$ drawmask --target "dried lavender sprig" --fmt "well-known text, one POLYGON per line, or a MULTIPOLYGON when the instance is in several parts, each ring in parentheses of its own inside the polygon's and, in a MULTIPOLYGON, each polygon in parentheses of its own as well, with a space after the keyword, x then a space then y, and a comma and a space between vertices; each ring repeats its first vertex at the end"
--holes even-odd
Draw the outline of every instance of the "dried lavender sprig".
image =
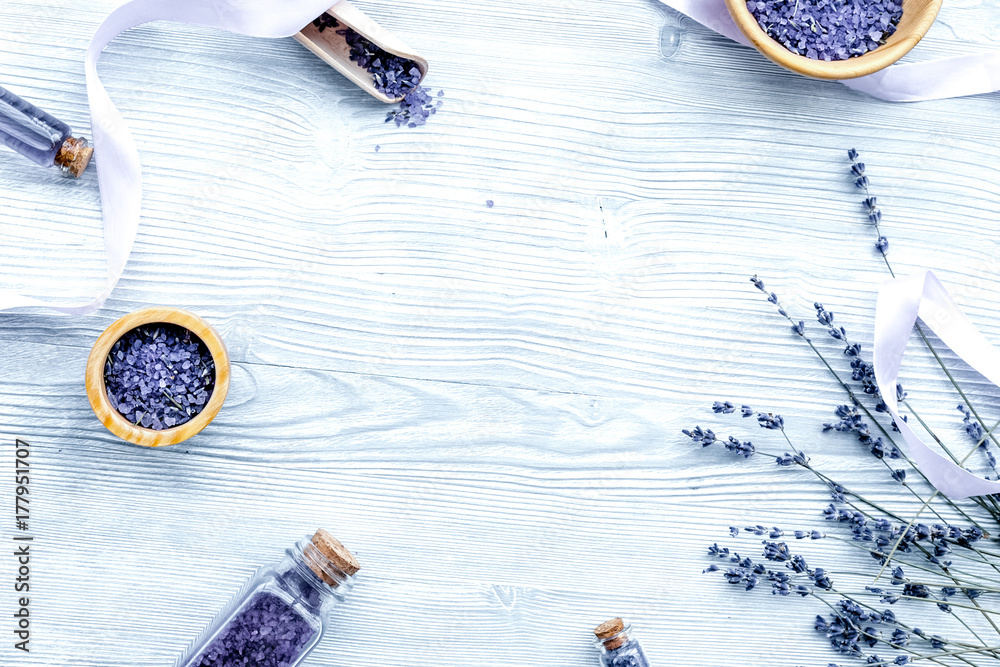
MULTIPOLYGON (((845 538, 834 535, 827 535, 827 539, 841 542, 866 553, 872 557, 879 560, 885 557, 884 552, 879 549, 873 548, 858 540, 845 538)), ((958 589, 980 590, 988 586, 987 580, 977 579, 975 574, 959 572, 965 576, 972 576, 974 579, 961 579, 951 574, 947 575, 947 580, 955 584, 958 589)), ((915 569, 937 576, 942 576, 940 571, 922 565, 916 562, 906 561, 898 558, 893 561, 897 567, 904 566, 915 569)), ((1000 615, 1000 611, 984 610, 992 614, 1000 615)), ((942 582, 934 585, 941 585, 946 582, 942 582)))
MULTIPOLYGON (((984 425, 977 420, 974 420, 970 409, 966 405, 959 404, 956 409, 964 414, 963 421, 967 433, 973 441, 980 441, 984 432, 984 425)), ((998 475, 998 479, 1000 479, 1000 472, 997 468, 997 459, 989 447, 989 443, 984 441, 978 446, 983 450, 990 468, 998 475)))
MULTIPOLYGON (((837 408, 836 415, 841 418, 841 422, 824 424, 824 430, 849 431, 855 432, 860 442, 865 445, 870 447, 872 454, 879 459, 899 482, 898 476, 901 471, 894 470, 884 458, 887 454, 890 458, 903 458, 925 481, 929 482, 913 461, 893 443, 888 455, 880 438, 872 439, 867 424, 861 421, 856 406, 842 405, 837 408)), ((964 518, 977 527, 983 529, 963 508, 945 495, 941 496, 964 518)), ((920 503, 925 499, 911 486, 903 481, 902 484, 920 503)), ((930 504, 929 508, 939 520, 947 522, 934 506, 930 504)), ((1000 574, 1000 566, 991 563, 995 570, 1000 574)), ((989 510, 988 506, 983 508, 989 510)))
POLYGON ((870 183, 865 171, 865 164, 859 161, 859 153, 853 148, 848 151, 848 156, 852 163, 851 171, 855 177, 855 187, 864 190, 865 196, 863 204, 867 211, 868 220, 874 225, 878 237, 874 246, 880 253, 891 275, 896 277, 886 256, 889 245, 888 239, 882 233, 880 225, 882 218, 882 213, 877 204, 877 198, 871 195, 869 188, 870 183))
MULTIPOLYGON (((902 650, 912 655, 920 655, 917 651, 908 648, 910 631, 925 639, 925 635, 918 630, 898 621, 893 613, 887 610, 877 614, 864 615, 862 607, 876 611, 873 607, 834 588, 822 568, 810 570, 804 560, 774 547, 784 547, 784 544, 774 545, 764 541, 766 548, 764 556, 770 560, 784 561, 787 568, 793 569, 792 575, 767 569, 734 553, 730 557, 728 549, 720 549, 714 544, 711 554, 729 558, 731 562, 737 563, 738 567, 725 571, 724 575, 731 584, 745 584, 748 591, 755 587, 762 575, 772 582, 772 594, 788 595, 792 592, 805 596, 812 595, 829 607, 834 614, 834 623, 839 622, 852 631, 850 636, 844 635, 843 641, 837 638, 838 632, 829 632, 831 626, 822 616, 817 616, 816 629, 824 633, 834 646, 843 653, 865 657, 865 653, 858 644, 859 637, 872 647, 881 642, 895 650, 902 650), (878 618, 876 622, 884 623, 896 628, 890 640, 886 640, 875 628, 863 627, 864 623, 878 618), (793 590, 788 583, 798 573, 803 573, 814 581, 814 588, 799 585, 793 590), (842 599, 836 608, 820 595, 832 592, 842 599)), ((948 641, 936 636, 929 641, 938 649, 948 641)), ((957 646, 963 646, 978 650, 983 648, 966 642, 953 642, 957 646)), ((897 657, 894 664, 906 664, 906 660, 897 657)), ((704 571, 718 571, 718 567, 712 565, 704 571)), ((962 659, 966 663, 973 665, 970 661, 962 659)))
MULTIPOLYGON (((845 495, 849 494, 855 497, 860 501, 882 513, 895 519, 901 522, 905 520, 902 517, 854 492, 850 491, 836 483, 832 480, 810 466, 806 465, 832 490, 835 498, 852 506, 856 511, 860 511, 864 516, 875 521, 875 518, 852 503, 846 500, 845 495)), ((962 542, 955 540, 953 542, 980 555, 980 559, 974 559, 960 552, 956 555, 967 558, 976 562, 988 562, 983 551, 979 550, 975 545, 976 542, 988 534, 971 519, 970 520, 974 527, 971 531, 978 531, 974 534, 970 533, 970 537, 962 542)), ((758 421, 766 421, 770 420, 772 416, 758 413, 758 421)), ((745 417, 748 413, 752 414, 753 410, 748 406, 742 406, 742 411, 745 417)), ((944 527, 950 527, 946 519, 939 514, 934 510, 939 519, 944 523, 944 527)), ((786 433, 782 433, 793 450, 796 450, 795 446, 789 439, 786 433)), ((775 421, 779 422, 783 425, 783 420, 779 415, 775 421)), ((923 500, 911 488, 910 490, 916 496, 918 500, 923 500)), ((908 535, 905 531, 902 534, 904 538, 908 535)), ((731 435, 730 440, 736 440, 731 435)), ((931 535, 930 528, 927 535, 931 535)), ((941 540, 945 536, 939 536, 941 540)), ((707 433, 712 433, 709 429, 707 433)), ((908 489, 910 485, 906 485, 908 489)))
MULTIPOLYGON (((922 512, 938 495, 943 495, 936 489, 929 499, 924 502, 922 506, 910 521, 908 527, 913 525, 913 524, 922 512)), ((959 466, 963 466, 966 460, 978 449, 979 443, 961 460, 958 463, 959 466)), ((1000 420, 983 436, 984 442, 1000 424, 1000 420)), ((888 564, 889 560, 899 545, 899 541, 897 541, 889 555, 886 564, 888 564)), ((887 565, 883 565, 874 581, 878 581, 887 565)), ((1000 633, 1000 628, 995 627, 998 633, 1000 633)))
MULTIPOLYGON (((983 608, 976 599, 976 595, 971 594, 969 590, 981 588, 982 584, 977 581, 969 581, 957 578, 949 571, 945 570, 947 577, 963 590, 974 606, 963 605, 951 602, 952 606, 972 609, 980 612, 990 625, 997 628, 991 614, 1000 615, 1000 611, 995 611, 983 608)), ((843 542, 855 548, 865 551, 874 557, 883 560, 887 565, 890 561, 883 552, 866 547, 856 541, 830 536, 832 538, 843 542)), ((941 573, 916 563, 895 559, 899 562, 910 567, 931 573, 936 575, 941 573)), ((953 614, 957 620, 982 642, 977 633, 959 616, 953 614)), ((922 545, 914 544, 927 554, 922 545)), ((909 598, 897 598, 901 599, 911 599, 909 598)))
MULTIPOLYGON (((926 633, 899 620, 893 612, 886 610, 881 613, 883 623, 888 623, 935 645, 935 649, 947 644, 977 648, 975 645, 968 642, 948 640, 942 637, 935 635, 927 638, 926 633), (891 620, 885 618, 888 612, 891 620)), ((864 600, 851 597, 849 593, 840 593, 845 597, 859 607, 870 610, 873 612, 879 612, 877 608, 865 602, 864 600)), ((818 595, 816 599, 821 599, 818 595)), ((970 662, 964 659, 964 662, 970 662)))
MULTIPOLYGON (((894 555, 907 537, 914 522, 912 519, 903 530, 899 532, 899 537, 888 555, 884 554, 881 550, 877 551, 866 549, 870 554, 881 558, 883 562, 879 575, 883 572, 885 568, 892 560, 894 555)), ((972 601, 974 606, 982 612, 984 617, 995 630, 1000 634, 1000 628, 975 599, 973 596, 967 593, 967 597, 972 601)), ((887 515, 902 520, 895 514, 890 512, 856 493, 852 493, 858 500, 882 512, 887 515)), ((957 585, 960 585, 960 582, 951 572, 948 565, 936 563, 941 568, 945 575, 957 585)), ((848 492, 845 488, 841 494, 842 500, 866 516, 871 517, 845 498, 844 495, 848 492)), ((917 542, 912 543, 929 559, 934 562, 930 554, 922 545, 917 542)), ((938 575, 937 571, 911 563, 909 565, 938 575)), ((924 505, 926 507, 934 497, 933 495, 924 505)), ((972 549, 978 553, 977 547, 972 549)), ((980 554, 984 562, 986 558, 980 554)), ((964 620, 960 619, 959 620, 965 625, 964 620)))
MULTIPOLYGON (((941 587, 943 592, 947 587, 947 582, 955 583, 959 588, 952 588, 950 595, 954 594, 961 588, 966 588, 984 592, 1000 593, 1000 589, 985 583, 977 578, 976 574, 968 573, 974 580, 957 579, 953 576, 946 576, 935 570, 916 564, 900 560, 901 564, 921 570, 940 577, 946 581, 921 581, 903 577, 901 567, 894 568, 894 584, 900 583, 904 581, 911 584, 932 587, 941 587)), ((879 551, 862 546, 865 539, 858 537, 857 532, 854 538, 850 540, 816 530, 807 531, 796 530, 788 532, 798 540, 808 538, 812 540, 829 539, 848 543, 852 546, 860 548, 871 555, 880 555, 879 551)), ((778 539, 784 535, 785 531, 777 527, 768 528, 761 525, 743 527, 743 532, 759 536, 765 535, 773 539, 778 539)), ((828 574, 837 575, 865 576, 865 572, 843 571, 839 572, 829 571, 828 574)), ((730 537, 735 538, 742 534, 738 527, 730 526, 730 537)), ((954 569, 952 572, 966 573, 954 569)), ((865 517, 871 518, 869 514, 865 513, 865 517)))
MULTIPOLYGON (((758 422, 763 427, 781 431, 784 437, 793 451, 797 451, 784 429, 784 420, 779 416, 761 413, 757 413, 758 422)), ((802 460, 788 461, 789 466, 792 462, 798 463, 815 474, 837 493, 837 489, 840 488, 840 498, 856 509, 857 506, 843 498, 847 491, 808 464, 808 459, 801 455, 802 460)), ((882 512, 888 516, 892 516, 898 520, 902 520, 901 518, 875 503, 855 493, 853 495, 863 502, 882 512)), ((735 406, 731 407, 732 403, 727 402, 717 402, 713 409, 718 413, 731 413, 735 411, 735 406)), ((988 622, 996 629, 996 625, 992 618, 985 612, 973 597, 969 596, 975 607, 981 611, 988 622)), ((957 585, 961 585, 962 581, 949 572, 948 567, 939 564, 945 575, 957 585)), ((864 549, 873 556, 884 557, 887 565, 896 549, 887 557, 880 551, 864 549)), ((909 532, 913 521, 900 533, 900 537, 896 543, 895 548, 899 547, 909 532)), ((752 415, 754 411, 748 406, 742 406, 741 413, 744 417, 752 415)), ((915 544, 929 559, 934 557, 920 544, 915 544)), ((910 563, 911 565, 935 574, 940 574, 936 571, 910 563)), ((968 626, 962 618, 956 617, 963 625, 968 626)), ((970 627, 970 633, 976 634, 970 627)), ((873 518, 865 512, 864 515, 873 518)), ((782 460, 778 459, 779 465, 782 460)))
MULTIPOLYGON (((978 413, 946 366, 924 331, 921 324, 918 320, 914 326, 922 340, 978 422, 985 423, 978 413)), ((870 183, 868 177, 863 173, 865 165, 861 164, 861 175, 856 178, 855 183, 856 187, 864 190, 866 196, 865 204, 869 209, 869 220, 874 223, 880 241, 885 238, 882 234, 880 226, 881 220, 881 210, 876 207, 876 200, 871 195, 868 187, 870 183), (876 209, 876 214, 873 219, 871 214, 872 207, 876 209)), ((857 174, 856 165, 860 164, 858 160, 859 156, 857 150, 852 148, 848 152, 848 156, 852 163, 852 174, 857 174)), ((884 251, 881 255, 891 276, 895 279, 895 274, 884 251)), ((1000 446, 1000 440, 994 436, 990 436, 994 443, 1000 446)))
MULTIPOLYGON (((936 635, 929 637, 923 632, 916 627, 912 627, 898 620, 891 611, 886 610, 881 613, 882 621, 887 623, 886 615, 888 614, 891 618, 891 623, 904 631, 911 633, 932 644, 933 647, 938 649, 945 644, 951 644, 959 646, 975 646, 966 642, 954 641, 950 641, 936 635)), ((860 608, 868 609, 872 611, 877 612, 876 608, 859 599, 850 598, 847 594, 843 594, 852 602, 860 608)), ((964 662, 973 665, 968 659, 960 658, 964 662)), ((825 604, 827 602, 818 596, 817 599, 821 599, 825 604)), ((823 619, 818 616, 818 621, 823 619)))
MULTIPOLYGON (((886 640, 873 628, 864 628, 864 622, 875 619, 861 611, 861 604, 870 609, 874 609, 836 590, 823 568, 810 569, 804 559, 791 553, 784 543, 775 543, 764 540, 765 550, 763 554, 767 560, 783 563, 791 573, 772 570, 728 550, 715 545, 708 551, 712 555, 728 559, 738 566, 722 572, 730 584, 743 584, 748 591, 756 587, 762 576, 772 583, 772 593, 783 596, 795 593, 804 596, 813 595, 832 610, 836 618, 856 631, 842 641, 828 633, 827 638, 842 652, 865 657, 865 652, 858 643, 858 638, 869 637, 863 641, 873 647, 881 641, 895 650, 902 650, 912 655, 921 655, 916 651, 907 647, 908 639, 902 642, 894 632, 892 640, 886 640), (813 587, 798 585, 793 589, 789 583, 796 575, 804 575, 813 581, 813 587), (833 607, 821 594, 833 593, 842 599, 838 607, 833 607)), ((885 611, 878 615, 879 622, 891 623, 912 630, 904 624, 899 624, 892 612, 885 611)), ((820 630, 819 623, 827 624, 823 617, 817 617, 817 629, 820 630)), ((720 570, 717 566, 712 565, 705 572, 720 570)), ((963 642, 965 646, 980 648, 963 642)), ((906 664, 902 660, 897 664, 906 664)))
MULTIPOLYGON (((835 379, 845 391, 853 404, 861 408, 889 441, 897 449, 892 437, 864 404, 858 398, 853 391, 834 369, 826 358, 805 333, 805 326, 803 321, 797 322, 790 317, 777 296, 774 292, 768 292, 762 280, 755 275, 751 279, 752 284, 760 291, 768 296, 768 301, 776 306, 778 313, 791 323, 793 332, 805 341, 835 379)), ((817 320, 828 319, 832 325, 832 316, 817 303, 817 320)), ((903 457, 912 468, 930 485, 926 476, 904 452, 903 457)), ((948 504, 961 513, 969 520, 974 521, 957 504, 945 495, 941 495, 948 504)), ((1000 507, 995 511, 991 511, 984 501, 974 500, 998 520, 1000 520, 1000 507)), ((837 331, 846 339, 846 332, 841 326, 837 331)), ((846 349, 853 349, 857 345, 848 343, 846 349)))
MULTIPOLYGON (((987 647, 969 648, 913 658, 909 662, 915 662, 918 660, 933 659, 943 657, 958 656, 963 654, 988 652, 995 653, 1000 650, 1000 646, 987 647)), ((902 664, 882 661, 883 662, 869 663, 870 667, 882 665, 902 664)))
MULTIPOLYGON (((906 538, 907 534, 914 522, 912 519, 907 526, 901 533, 893 548, 885 559, 883 566, 878 575, 880 575, 891 560, 896 551, 906 538)), ((784 430, 784 422, 779 416, 777 420, 772 420, 778 425, 766 427, 772 428, 776 428, 781 431, 789 445, 795 451, 797 450, 784 430)), ((816 474, 827 481, 828 486, 837 487, 837 485, 817 471, 808 464, 808 459, 802 462, 796 461, 816 474)), ((890 516, 894 516, 884 509, 857 494, 853 494, 864 502, 890 516)), ((984 617, 996 631, 1000 634, 1000 629, 990 616, 983 612, 984 617)), ((762 426, 766 426, 768 422, 764 415, 758 413, 758 421, 760 421, 762 426)), ((923 504, 923 508, 927 507, 937 494, 935 490, 935 494, 923 504)), ((954 579, 949 573, 947 566, 940 565, 942 569, 950 578, 954 579)), ((977 608, 981 608, 978 602, 972 596, 968 596, 977 608)), ((930 559, 930 554, 920 545, 917 545, 920 550, 924 552, 930 559)), ((957 579, 954 583, 958 584, 957 579)), ((964 621, 960 621, 965 625, 964 621)), ((874 580, 877 581, 878 577, 874 580)))
MULTIPOLYGON (((887 410, 876 381, 873 365, 865 361, 861 355, 861 344, 851 342, 844 326, 834 326, 834 315, 818 303, 814 303, 817 314, 817 322, 826 327, 830 336, 844 344, 844 354, 852 358, 853 380, 861 382, 864 392, 874 396, 878 401, 876 412, 883 412, 887 410)), ((957 464, 958 460, 948 448, 905 399, 907 395, 899 383, 896 384, 897 401, 906 407, 931 436, 957 464)), ((995 519, 1000 520, 1000 504, 995 499, 974 501, 989 512, 995 519), (992 510, 986 504, 994 506, 992 510)), ((922 471, 906 456, 907 462, 929 483, 922 471)), ((948 500, 952 507, 965 514, 958 505, 948 500)), ((855 169, 856 173, 863 174, 863 164, 859 170, 855 169)), ((877 221, 881 216, 880 212, 872 218, 877 221)), ((873 421, 885 432, 884 428, 872 417, 873 421)), ((867 177, 863 178, 867 185, 867 177)), ((895 421, 892 428, 896 428, 895 421)), ((859 175, 859 180, 863 177, 859 175)), ((905 414, 902 419, 906 419, 905 414)))
MULTIPOLYGON (((938 437, 930 427, 919 415, 905 399, 902 404, 917 420, 922 427, 942 449, 956 465, 962 467, 972 452, 960 461, 942 439, 938 437)), ((996 521, 1000 524, 1000 499, 995 495, 973 497, 969 499, 989 513, 996 521)), ((1000 419, 989 432, 990 433, 1000 425, 1000 419)), ((949 500, 953 507, 958 508, 958 506, 949 500)), ((980 448, 985 440, 977 444, 980 448)), ((948 498, 945 494, 941 494, 943 498, 948 498)))
MULTIPOLYGON (((882 637, 878 634, 871 632, 874 628, 866 628, 862 631, 859 626, 855 625, 859 633, 870 638, 867 642, 872 649, 877 643, 881 642, 896 650, 903 650, 918 657, 909 660, 924 659, 931 659, 910 648, 906 644, 895 643, 882 637)), ((873 593, 853 593, 831 588, 827 591, 810 590, 811 595, 827 604, 841 619, 845 618, 838 610, 823 599, 823 595, 828 594, 836 595, 860 606, 871 607, 862 603, 857 596, 862 595, 869 595, 873 593)), ((937 642, 931 642, 933 646, 935 643, 967 646, 970 652, 987 652, 994 653, 997 648, 986 646, 986 642, 981 639, 968 625, 963 622, 964 626, 980 641, 980 646, 971 645, 966 642, 951 642, 935 635, 937 642)), ((932 600, 925 600, 921 598, 904 598, 915 600, 933 602, 932 600)), ((884 663, 867 661, 866 664, 886 664, 884 663)), ((895 661, 889 664, 906 664, 908 663, 895 661)), ((975 664, 966 660, 962 660, 971 665, 975 664)))

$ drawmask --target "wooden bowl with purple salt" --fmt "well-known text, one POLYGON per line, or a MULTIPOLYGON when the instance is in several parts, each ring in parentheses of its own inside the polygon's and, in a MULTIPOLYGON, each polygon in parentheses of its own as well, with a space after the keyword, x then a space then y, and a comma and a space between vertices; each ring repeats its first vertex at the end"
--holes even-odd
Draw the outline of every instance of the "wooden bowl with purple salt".
POLYGON ((174 308, 154 307, 135 311, 116 321, 101 334, 89 355, 86 371, 86 388, 89 401, 96 415, 113 434, 133 444, 154 447, 177 444, 199 433, 214 419, 225 401, 230 381, 230 362, 225 346, 215 329, 206 321, 190 312, 174 308))
POLYGON ((893 64, 911 50, 924 36, 937 16, 943 0, 725 0, 733 20, 752 45, 770 60, 790 70, 818 79, 849 79, 869 75, 893 64))

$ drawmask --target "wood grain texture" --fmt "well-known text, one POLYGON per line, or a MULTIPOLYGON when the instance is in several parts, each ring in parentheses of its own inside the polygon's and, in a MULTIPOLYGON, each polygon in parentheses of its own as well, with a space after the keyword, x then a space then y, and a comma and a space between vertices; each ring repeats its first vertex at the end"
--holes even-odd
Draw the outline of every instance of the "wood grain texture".
MULTIPOLYGON (((824 665, 838 659, 811 631, 809 601, 740 594, 702 572, 707 544, 726 539, 729 525, 819 526, 825 493, 796 471, 694 448, 679 431, 698 423, 775 450, 783 447, 747 421, 711 415, 711 401, 726 398, 785 414, 791 436, 824 467, 893 506, 910 507, 850 438, 818 432, 844 396, 747 280, 759 273, 798 319, 810 320, 814 300, 824 302, 857 339, 868 344, 876 289, 887 275, 847 172, 846 148, 859 148, 879 198, 897 272, 934 268, 989 339, 999 342, 1000 95, 898 106, 786 72, 649 0, 358 2, 358 6, 429 58, 428 85, 446 90, 444 107, 425 128, 401 131, 382 123, 386 110, 292 40, 265 41, 160 22, 130 31, 107 48, 98 70, 133 130, 143 163, 145 192, 139 237, 122 282, 101 312, 80 319, 29 311, 0 315, 0 461, 10 464, 14 436, 35 446, 32 531, 37 542, 34 651, 22 656, 0 641, 0 665, 167 666, 252 571, 319 526, 355 550, 366 570, 309 665, 577 667, 596 663, 590 632, 599 622, 620 615, 633 620, 655 665, 824 665), (220 331, 233 361, 229 400, 209 428, 183 445, 156 450, 124 445, 95 420, 83 390, 87 353, 102 330, 126 312, 153 305, 182 307, 202 315, 220 331)), ((42 295, 94 294, 105 276, 95 171, 72 184, 0 151, 0 282, 42 295)), ((87 134, 82 58, 90 34, 115 1, 11 0, 0 5, 0 82, 87 134)), ((910 59, 989 48, 1000 31, 1000 3, 949 3, 910 59)), ((920 410, 944 436, 963 442, 953 396, 929 355, 915 347, 902 376, 920 410)), ((986 419, 1000 417, 1000 392, 945 354, 986 419)), ((817 566, 857 565, 856 552, 804 545, 817 566)), ((816 332, 817 345, 847 369, 837 346, 816 332)), ((13 562, 0 558, 0 586, 6 588, 13 562)), ((0 480, 0 497, 12 506, 13 484, 0 480)), ((760 547, 751 537, 738 539, 749 554, 760 547)))

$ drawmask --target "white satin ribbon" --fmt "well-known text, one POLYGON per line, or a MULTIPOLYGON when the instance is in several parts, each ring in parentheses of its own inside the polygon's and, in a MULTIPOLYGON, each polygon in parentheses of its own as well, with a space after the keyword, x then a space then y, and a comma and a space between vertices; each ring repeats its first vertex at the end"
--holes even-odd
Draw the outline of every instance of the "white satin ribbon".
MULTIPOLYGON (((894 65, 868 76, 839 82, 848 87, 886 101, 908 102, 949 98, 1000 91, 1000 51, 994 50, 979 54, 942 58, 920 62, 894 65)), ((750 44, 736 26, 727 9, 724 0, 660 0, 665 4, 713 30, 745 45, 750 44)))
MULTIPOLYGON (((162 20, 206 26, 252 36, 275 38, 293 35, 338 0, 131 0, 111 13, 96 31, 86 54, 85 67, 96 162, 102 202, 107 273, 105 287, 94 299, 82 304, 54 303, 0 289, 0 311, 21 307, 45 307, 69 314, 86 314, 99 308, 108 297, 122 275, 136 236, 141 210, 141 169, 137 150, 129 129, 97 76, 96 65, 100 53, 119 33, 144 23, 162 20)), ((881 72, 844 84, 885 100, 910 101, 990 92, 1000 89, 1000 52, 891 66, 881 72)), ((742 43, 747 43, 730 18, 723 0, 662 0, 666 4, 724 35, 742 43)))
POLYGON ((918 316, 953 352, 995 385, 1000 385, 1000 351, 993 347, 958 307, 939 280, 931 271, 923 271, 912 276, 888 281, 881 288, 877 299, 873 359, 876 380, 883 399, 906 443, 911 457, 923 473, 939 491, 952 498, 957 498, 1000 493, 1000 482, 988 481, 967 471, 925 444, 899 415, 896 393, 896 383, 906 346, 918 316))
POLYGON ((137 149, 128 127, 97 76, 96 63, 103 49, 122 32, 145 23, 162 20, 211 27, 251 36, 273 38, 292 36, 339 0, 132 0, 112 12, 97 29, 86 54, 85 68, 94 146, 104 221, 104 242, 107 261, 106 286, 93 300, 82 304, 52 303, 6 290, 0 290, 0 311, 18 307, 39 306, 71 314, 86 314, 99 308, 108 297, 122 275, 136 237, 140 215, 142 192, 140 163, 137 149))

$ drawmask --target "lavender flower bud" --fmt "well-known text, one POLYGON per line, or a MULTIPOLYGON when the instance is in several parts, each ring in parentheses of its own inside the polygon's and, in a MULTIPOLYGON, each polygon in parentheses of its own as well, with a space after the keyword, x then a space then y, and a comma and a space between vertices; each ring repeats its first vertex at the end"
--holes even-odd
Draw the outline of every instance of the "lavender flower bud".
POLYGON ((735 408, 734 404, 729 401, 722 402, 716 401, 713 405, 713 412, 716 413, 729 414, 734 412, 735 408))

